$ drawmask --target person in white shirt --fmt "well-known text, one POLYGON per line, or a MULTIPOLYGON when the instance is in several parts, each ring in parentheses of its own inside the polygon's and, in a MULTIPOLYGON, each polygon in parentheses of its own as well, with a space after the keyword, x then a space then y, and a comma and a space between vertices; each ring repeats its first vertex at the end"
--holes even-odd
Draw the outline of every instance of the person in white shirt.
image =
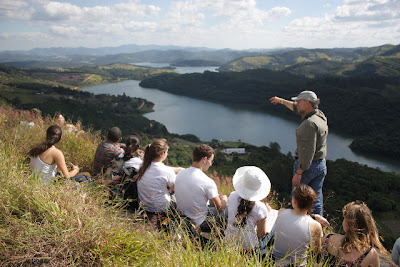
POLYGON ((156 224, 161 217, 164 216, 167 211, 170 207, 172 202, 171 194, 174 190, 176 175, 174 169, 165 165, 164 162, 168 155, 168 147, 166 139, 157 139, 152 142, 152 144, 146 146, 143 163, 139 171, 137 181, 138 195, 141 203, 148 217, 152 224, 156 224))
POLYGON ((193 149, 193 161, 192 166, 180 172, 179 173, 176 178, 175 189, 175 193, 178 211, 190 218, 196 227, 200 227, 201 231, 206 232, 210 232, 212 228, 216 225, 223 227, 227 217, 227 213, 226 209, 227 205, 227 195, 219 195, 216 183, 204 173, 209 169, 213 162, 215 152, 211 147, 205 144, 201 144, 193 149))
POLYGON ((46 135, 46 140, 32 148, 28 153, 30 157, 30 164, 32 169, 36 172, 43 183, 48 184, 56 178, 57 169, 61 171, 65 178, 69 178, 79 182, 90 181, 90 174, 86 172, 84 173, 79 173, 79 169, 78 165, 70 163, 71 169, 69 171, 62 151, 54 146, 61 141, 62 137, 62 129, 57 125, 53 125, 47 128, 46 135))
MULTIPOLYGON (((272 209, 266 204, 260 201, 266 198, 270 191, 271 185, 269 178, 260 168, 253 166, 245 166, 237 169, 232 180, 235 190, 230 195, 228 199, 229 212, 228 213, 228 223, 226 233, 226 241, 232 241, 243 251, 255 249, 259 243, 259 240, 267 238, 268 231, 267 224, 267 217, 272 209)), ((259 249, 264 249, 268 240, 263 241, 264 246, 259 249)))

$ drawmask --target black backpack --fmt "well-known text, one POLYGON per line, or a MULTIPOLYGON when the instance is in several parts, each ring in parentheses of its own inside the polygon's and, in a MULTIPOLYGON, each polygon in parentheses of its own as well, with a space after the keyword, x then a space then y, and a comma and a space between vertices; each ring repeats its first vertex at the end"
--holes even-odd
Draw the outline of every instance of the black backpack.
POLYGON ((127 168, 123 167, 124 163, 122 159, 113 160, 111 165, 109 174, 111 177, 112 181, 109 185, 111 192, 111 198, 116 199, 122 199, 126 201, 127 208, 134 211, 139 208, 139 203, 137 187, 137 171, 132 167, 127 168))

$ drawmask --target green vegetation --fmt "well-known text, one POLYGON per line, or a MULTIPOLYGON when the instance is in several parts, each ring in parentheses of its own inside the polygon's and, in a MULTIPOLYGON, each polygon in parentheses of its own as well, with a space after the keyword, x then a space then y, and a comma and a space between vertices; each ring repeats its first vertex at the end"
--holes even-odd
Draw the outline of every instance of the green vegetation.
POLYGON ((269 55, 253 56, 248 56, 231 61, 220 67, 220 71, 242 71, 252 69, 266 68, 273 70, 284 70, 297 75, 302 75, 310 78, 332 76, 338 75, 347 77, 354 76, 383 76, 398 77, 400 73, 399 67, 400 63, 399 46, 387 45, 382 46, 358 49, 301 49, 279 53, 270 52, 269 55))
POLYGON ((400 97, 400 87, 398 83, 398 78, 372 76, 344 78, 335 76, 316 79, 311 79, 281 71, 262 69, 238 72, 228 72, 220 73, 210 72, 179 75, 172 75, 166 74, 144 80, 139 84, 144 87, 157 88, 171 93, 193 97, 215 102, 259 110, 294 119, 300 120, 287 109, 279 105, 275 106, 268 101, 271 96, 278 96, 288 99, 297 95, 302 90, 314 90, 321 100, 320 109, 327 115, 330 129, 357 137, 351 147, 356 151, 372 153, 395 158, 400 156, 400 137, 397 131, 400 127, 400 110, 396 107, 400 97), (372 140, 379 140, 379 142, 369 142, 372 140))
POLYGON ((31 68, 25 71, 32 77, 57 82, 65 86, 73 87, 75 89, 81 88, 86 86, 98 84, 100 83, 115 82, 128 79, 140 80, 157 75, 161 73, 173 73, 173 70, 152 68, 148 67, 141 67, 128 64, 115 63, 103 66, 95 66, 87 65, 78 67, 66 68, 31 68))

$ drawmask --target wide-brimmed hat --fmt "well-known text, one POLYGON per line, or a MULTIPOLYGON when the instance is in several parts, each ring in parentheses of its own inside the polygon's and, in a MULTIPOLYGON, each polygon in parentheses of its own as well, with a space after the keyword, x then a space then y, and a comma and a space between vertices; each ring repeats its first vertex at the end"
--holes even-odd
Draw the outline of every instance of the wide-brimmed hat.
POLYGON ((241 198, 251 201, 255 201, 264 199, 268 195, 270 191, 271 185, 270 181, 267 175, 259 168, 255 166, 245 166, 237 169, 233 177, 232 181, 235 189, 241 198))
POLYGON ((310 102, 315 103, 318 101, 318 98, 316 94, 312 91, 306 90, 307 91, 302 91, 297 97, 293 97, 291 98, 293 101, 306 100, 310 102))

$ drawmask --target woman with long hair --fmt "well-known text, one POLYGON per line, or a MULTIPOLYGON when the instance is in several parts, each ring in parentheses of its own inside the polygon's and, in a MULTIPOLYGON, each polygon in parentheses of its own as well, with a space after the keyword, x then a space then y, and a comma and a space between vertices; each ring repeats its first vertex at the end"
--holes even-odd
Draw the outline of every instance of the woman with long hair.
POLYGON ((176 176, 174 169, 165 165, 164 162, 168 155, 168 147, 166 139, 157 139, 145 147, 145 151, 143 163, 139 171, 137 180, 138 196, 149 218, 153 223, 153 217, 159 218, 157 217, 164 215, 166 211, 170 208, 171 202, 171 195, 170 191, 174 192, 174 187, 176 176))
POLYGON ((254 249, 259 244, 259 240, 265 238, 268 233, 267 230, 267 218, 269 211, 268 207, 261 200, 267 197, 270 191, 271 184, 268 177, 260 168, 253 166, 245 166, 237 169, 232 179, 233 185, 236 191, 233 191, 228 198, 228 223, 226 233, 227 240, 232 240, 242 251, 246 251, 254 249))
POLYGON ((62 129, 57 125, 53 125, 47 128, 46 135, 46 140, 33 148, 27 153, 30 157, 30 164, 32 169, 37 172, 39 177, 41 178, 43 182, 48 183, 55 178, 56 174, 56 169, 58 168, 66 178, 74 179, 79 181, 82 180, 87 180, 88 175, 81 175, 77 176, 79 169, 78 165, 73 165, 71 162, 70 164, 73 170, 69 171, 66 164, 64 156, 61 150, 58 149, 54 146, 62 139, 62 129))
POLYGON ((378 231, 370 209, 369 209, 365 203, 358 201, 354 202, 351 202, 344 206, 343 211, 343 229, 345 233, 344 235, 336 234, 330 234, 325 237, 325 244, 327 252, 337 258, 340 265, 345 266, 356 266, 367 267, 369 266, 376 267, 380 266, 379 256, 379 252, 385 253, 386 251, 379 239, 378 231))
POLYGON ((272 254, 273 258, 278 266, 284 266, 289 265, 302 266, 306 265, 306 261, 307 253, 310 249, 316 252, 320 250, 321 245, 322 229, 321 224, 312 218, 308 213, 313 204, 317 199, 317 194, 309 185, 301 184, 294 188, 293 192, 292 205, 293 209, 285 209, 281 210, 275 223, 275 239, 272 254))

